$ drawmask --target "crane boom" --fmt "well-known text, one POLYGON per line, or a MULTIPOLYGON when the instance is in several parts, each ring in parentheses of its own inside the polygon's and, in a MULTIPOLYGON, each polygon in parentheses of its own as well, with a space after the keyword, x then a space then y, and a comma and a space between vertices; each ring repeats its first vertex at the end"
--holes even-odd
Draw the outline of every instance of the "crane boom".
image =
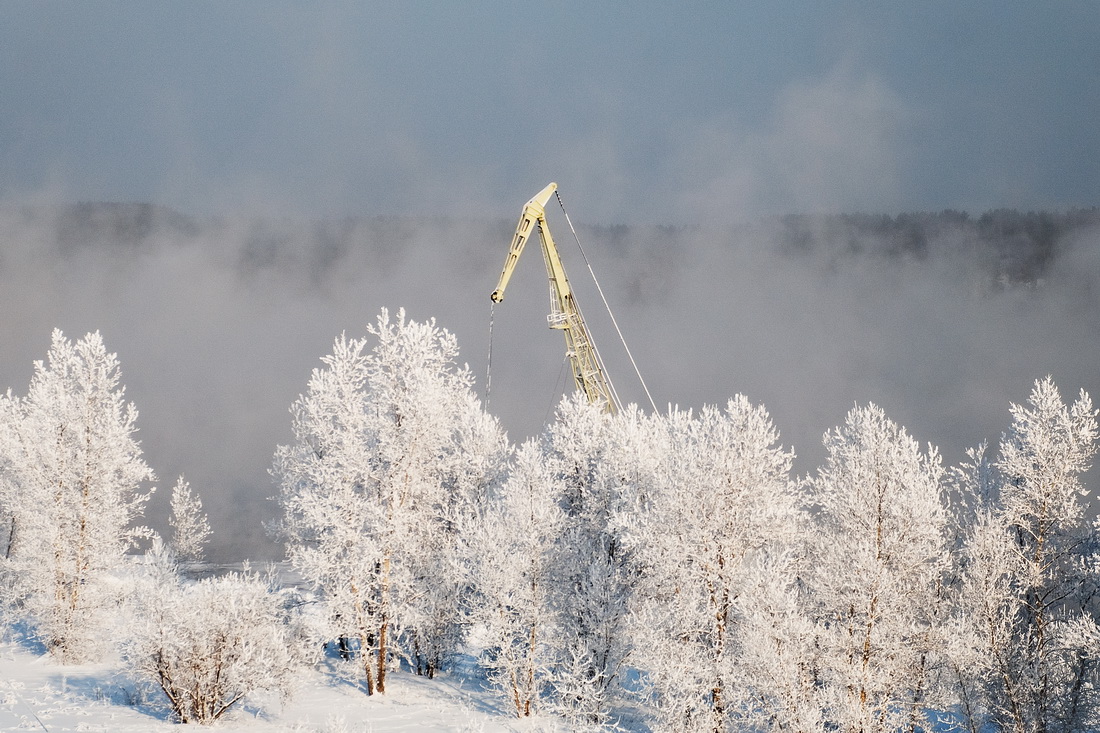
POLYGON ((616 413, 620 407, 604 371, 597 352, 572 293, 563 265, 546 221, 545 206, 558 187, 556 183, 550 183, 524 205, 497 287, 490 296, 494 303, 502 303, 505 289, 513 273, 516 264, 533 229, 537 226, 550 287, 550 313, 547 317, 549 327, 563 331, 576 388, 585 393, 590 403, 599 404, 606 413, 616 413))

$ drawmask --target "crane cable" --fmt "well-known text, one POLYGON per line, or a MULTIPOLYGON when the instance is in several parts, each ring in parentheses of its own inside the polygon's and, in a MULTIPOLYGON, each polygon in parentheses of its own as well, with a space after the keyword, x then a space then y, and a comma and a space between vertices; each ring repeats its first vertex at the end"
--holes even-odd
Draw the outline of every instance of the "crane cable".
POLYGON ((575 229, 561 199, 560 193, 555 190, 555 194, 574 238, 596 287, 634 370, 636 375, 644 390, 655 415, 657 411, 655 403, 645 382, 614 315, 584 251, 575 229))

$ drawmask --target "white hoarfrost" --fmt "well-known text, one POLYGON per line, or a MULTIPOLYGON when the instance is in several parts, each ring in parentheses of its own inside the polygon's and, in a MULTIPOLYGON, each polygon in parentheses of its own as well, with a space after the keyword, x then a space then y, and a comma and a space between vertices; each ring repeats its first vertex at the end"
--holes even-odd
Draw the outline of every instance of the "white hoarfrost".
POLYGON ((553 708, 576 727, 607 722, 616 704, 622 700, 619 692, 630 643, 626 622, 632 582, 623 548, 611 519, 619 490, 611 460, 611 426, 615 419, 607 415, 578 392, 562 400, 543 440, 544 457, 564 518, 555 551, 553 584, 558 621, 557 657, 551 676, 553 708))
POLYGON ((795 487, 790 476, 792 454, 777 445, 778 435, 765 410, 740 396, 730 400, 725 410, 706 406, 698 416, 679 410, 656 420, 662 432, 648 439, 651 447, 660 450, 664 459, 651 466, 657 477, 633 482, 618 518, 624 544, 637 570, 633 624, 633 660, 643 672, 660 731, 717 731, 734 729, 736 722, 751 711, 757 679, 746 678, 746 646, 739 600, 754 582, 753 569, 770 554, 781 551, 793 537, 800 524, 795 487))
POLYGON ((297 680, 303 657, 292 638, 284 607, 284 595, 268 580, 247 572, 189 582, 182 580, 168 554, 159 544, 154 550, 149 574, 136 584, 131 615, 124 629, 122 648, 126 662, 137 677, 160 692, 177 722, 210 724, 221 719, 247 696, 260 691, 272 691, 286 698, 297 680))
POLYGON ((330 609, 333 635, 357 639, 367 691, 384 693, 387 670, 402 655, 430 677, 454 650, 465 579, 454 561, 464 529, 506 453, 505 439, 495 420, 486 417, 473 395, 469 369, 458 367, 455 337, 431 323, 407 321, 402 310, 393 321, 385 310, 370 330, 375 346, 368 352, 369 339, 337 339, 332 354, 324 358, 325 368, 314 370, 307 391, 292 407, 295 442, 277 450, 273 472, 281 485, 282 529, 292 564, 322 592, 330 609))
POLYGON ((561 631, 554 601, 556 555, 566 517, 558 504, 558 493, 538 441, 530 440, 517 453, 510 476, 480 526, 476 543, 478 561, 473 579, 477 592, 473 599, 472 618, 485 629, 486 650, 481 661, 488 674, 489 681, 503 693, 515 715, 522 718, 538 712, 549 686, 561 631))
POLYGON ((821 624, 818 681, 829 728, 845 732, 866 733, 929 728, 926 718, 931 668, 938 661, 940 617, 944 616, 940 591, 947 566, 947 515, 943 497, 941 461, 934 448, 922 453, 918 443, 874 405, 852 409, 843 425, 826 434, 827 461, 811 482, 812 499, 817 505, 807 582, 812 612, 821 624))
POLYGON ((962 490, 970 495, 976 508, 967 518, 966 542, 960 557, 961 577, 952 656, 961 711, 970 730, 977 731, 987 724, 1024 733, 1054 731, 1061 733, 1095 730, 1100 726, 1100 697, 1095 689, 1100 666, 1100 605, 1096 527, 1086 519, 1085 489, 1079 478, 1090 466, 1097 444, 1097 413, 1084 391, 1072 405, 1065 405, 1050 377, 1036 382, 1027 405, 1012 405, 1012 425, 1000 442, 998 457, 989 459, 983 449, 971 452, 973 463, 958 473, 962 490))
POLYGON ((53 655, 69 664, 95 658, 103 651, 105 614, 113 613, 118 599, 107 577, 146 530, 133 527, 149 496, 141 487, 153 477, 135 437, 137 410, 124 400, 117 356, 107 352, 99 333, 89 334, 74 344, 55 330, 46 362, 36 362, 27 397, 5 396, 0 450, 4 466, 1 497, 6 545, 3 558, 9 600, 25 613, 53 655))
POLYGON ((202 503, 200 497, 192 491, 188 482, 181 476, 171 494, 169 523, 172 530, 171 549, 180 562, 199 561, 203 558, 204 548, 211 534, 210 526, 206 516, 202 509, 202 503))
POLYGON ((791 479, 792 459, 765 409, 738 395, 723 407, 648 416, 632 406, 612 417, 577 395, 564 398, 543 434, 513 452, 495 419, 483 411, 449 332, 383 312, 364 339, 339 338, 291 409, 294 441, 277 449, 273 466, 282 514, 277 526, 293 569, 313 590, 281 590, 247 571, 195 581, 182 578, 175 561, 198 559, 210 531, 200 500, 181 477, 171 496, 171 543, 155 542, 144 564, 124 555, 148 531, 137 527, 151 476, 135 439, 135 410, 124 401, 116 360, 93 333, 73 345, 58 332, 25 397, 0 395, 0 585, 8 634, 0 650, 0 729, 141 731, 162 728, 160 719, 217 724, 224 730, 632 730, 702 732, 895 733, 948 728, 1023 733, 1082 733, 1100 728, 1100 559, 1083 483, 1098 441, 1097 412, 1085 393, 1067 406, 1050 378, 1036 382, 1027 404, 1011 406, 1012 424, 993 455, 980 448, 947 477, 935 448, 924 449, 876 406, 857 407, 825 438, 826 462, 806 480, 791 479), (90 664, 117 639, 123 660, 90 664), (322 642, 339 640, 348 660, 322 654, 322 642))

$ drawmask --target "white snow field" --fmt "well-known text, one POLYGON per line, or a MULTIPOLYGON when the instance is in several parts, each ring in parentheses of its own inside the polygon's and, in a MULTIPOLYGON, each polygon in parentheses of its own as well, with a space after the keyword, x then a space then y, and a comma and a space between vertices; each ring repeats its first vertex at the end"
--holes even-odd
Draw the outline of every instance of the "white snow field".
MULTIPOLYGON (((493 691, 483 689, 476 674, 445 673, 431 680, 404 673, 393 674, 387 681, 387 694, 368 696, 340 673, 341 661, 326 659, 319 669, 302 674, 295 696, 285 702, 265 696, 250 698, 209 729, 223 733, 233 731, 307 733, 467 732, 474 733, 556 731, 565 729, 550 719, 519 720, 510 716, 493 691)), ((59 666, 43 651, 26 642, 9 639, 0 644, 0 731, 134 733, 179 730, 181 726, 169 720, 166 708, 152 691, 138 692, 119 664, 59 666)), ((191 729, 204 730, 201 726, 187 726, 191 729)))

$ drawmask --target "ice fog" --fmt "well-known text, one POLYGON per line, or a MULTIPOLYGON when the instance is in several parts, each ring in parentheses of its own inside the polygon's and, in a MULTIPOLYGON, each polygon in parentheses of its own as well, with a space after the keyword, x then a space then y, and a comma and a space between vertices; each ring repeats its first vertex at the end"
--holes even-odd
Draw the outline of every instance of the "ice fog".
MULTIPOLYGON (((970 445, 996 440, 1008 421, 1008 402, 1025 400, 1034 380, 1050 373, 1069 399, 1081 388, 1100 394, 1100 220, 1094 211, 1045 218, 1004 212, 982 219, 947 213, 913 221, 899 217, 793 217, 689 228, 585 225, 584 205, 566 200, 582 242, 659 408, 722 403, 737 392, 767 406, 803 473, 812 471, 823 455, 819 439, 855 404, 876 403, 920 440, 933 443, 954 463, 970 445)), ((290 439, 289 407, 341 331, 359 337, 381 308, 405 308, 413 320, 432 319, 457 335, 463 355, 484 390, 491 292, 510 240, 515 221, 385 217, 323 220, 248 214, 203 218, 140 204, 62 206, 10 201, 0 204, 0 386, 24 393, 35 360, 44 358, 54 326, 73 339, 97 329, 120 358, 128 398, 137 403, 141 442, 161 488, 148 510, 150 525, 164 529, 169 489, 181 473, 201 495, 215 530, 210 554, 221 559, 280 557, 262 526, 275 512, 268 469, 275 446, 290 439)), ((563 340, 545 327, 546 287, 540 255, 530 250, 521 261, 504 303, 494 309, 491 406, 515 441, 540 431, 565 387, 563 340)), ((645 400, 559 211, 550 211, 550 221, 591 328, 624 402, 645 400)))

